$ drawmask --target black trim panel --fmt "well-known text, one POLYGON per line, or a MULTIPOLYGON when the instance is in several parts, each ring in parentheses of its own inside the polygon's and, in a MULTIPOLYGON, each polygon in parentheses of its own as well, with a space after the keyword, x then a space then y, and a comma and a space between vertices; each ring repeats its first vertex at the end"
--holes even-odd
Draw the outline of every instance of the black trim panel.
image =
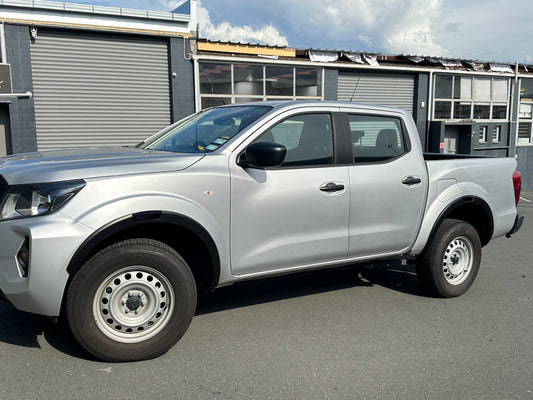
POLYGON ((71 274, 75 273, 81 266, 82 261, 103 242, 115 234, 133 227, 151 223, 173 225, 180 228, 184 228, 196 234, 203 242, 207 248, 213 262, 213 272, 212 287, 216 287, 220 277, 220 260, 218 250, 215 243, 208 232, 198 223, 190 218, 180 214, 168 213, 156 210, 152 210, 131 215, 115 220, 96 231, 89 237, 84 242, 78 249, 71 260, 67 268, 67 272, 71 274))

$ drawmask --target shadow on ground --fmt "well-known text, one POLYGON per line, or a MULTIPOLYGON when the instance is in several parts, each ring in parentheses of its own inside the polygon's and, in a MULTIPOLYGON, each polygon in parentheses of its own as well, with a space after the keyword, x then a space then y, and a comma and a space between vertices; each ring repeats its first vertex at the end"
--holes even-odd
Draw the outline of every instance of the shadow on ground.
MULTIPOLYGON (((282 300, 349 288, 381 286, 410 295, 423 296, 419 288, 413 266, 402 265, 398 262, 382 262, 374 264, 359 264, 341 268, 301 273, 278 277, 245 282, 222 288, 199 296, 196 315, 208 314, 236 308, 282 300)), ((19 311, 7 303, 0 301, 0 342, 30 348, 40 348, 38 337, 43 336, 50 345, 59 351, 73 357, 93 361, 97 361, 80 347, 63 320, 55 324, 47 318, 19 311)))

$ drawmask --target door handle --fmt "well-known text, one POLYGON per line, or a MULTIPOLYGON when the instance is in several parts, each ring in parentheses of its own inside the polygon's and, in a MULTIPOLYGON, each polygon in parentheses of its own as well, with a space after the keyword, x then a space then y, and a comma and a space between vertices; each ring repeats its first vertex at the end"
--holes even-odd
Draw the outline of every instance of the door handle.
POLYGON ((329 182, 320 186, 320 190, 324 192, 328 192, 328 193, 340 191, 345 189, 345 188, 344 184, 338 184, 334 182, 329 182))
POLYGON ((402 179, 402 183, 406 185, 413 185, 421 183, 421 181, 422 181, 420 177, 412 176, 408 176, 402 179))

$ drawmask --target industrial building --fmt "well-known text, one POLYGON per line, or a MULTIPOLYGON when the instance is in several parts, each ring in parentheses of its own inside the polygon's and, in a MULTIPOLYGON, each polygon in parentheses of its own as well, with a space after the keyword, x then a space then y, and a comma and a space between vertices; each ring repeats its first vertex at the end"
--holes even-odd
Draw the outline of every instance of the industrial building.
POLYGON ((525 188, 533 190, 533 66, 485 61, 435 58, 418 56, 373 54, 349 51, 304 49, 209 41, 197 37, 196 0, 185 0, 171 13, 145 11, 38 0, 0 0, 0 28, 1 50, 0 79, 0 155, 82 146, 114 146, 133 145, 169 124, 195 111, 221 104, 278 99, 296 99, 339 100, 397 106, 411 112, 417 125, 421 141, 426 151, 437 152, 517 157, 525 188))

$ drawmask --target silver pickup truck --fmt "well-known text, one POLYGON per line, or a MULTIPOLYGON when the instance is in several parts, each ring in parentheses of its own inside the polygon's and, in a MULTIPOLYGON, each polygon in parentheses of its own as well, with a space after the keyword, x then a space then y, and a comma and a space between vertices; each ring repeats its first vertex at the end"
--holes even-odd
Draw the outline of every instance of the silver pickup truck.
POLYGON ((415 259, 421 287, 434 296, 451 297, 464 293, 472 284, 480 267, 481 248, 494 238, 515 233, 524 219, 516 210, 520 192, 520 178, 514 158, 456 157, 423 154, 415 124, 409 114, 399 109, 335 102, 268 102, 211 108, 177 122, 135 147, 64 150, 17 155, 0 159, 0 296, 21 310, 53 317, 64 315, 75 337, 86 350, 104 361, 126 361, 146 359, 163 354, 183 336, 195 312, 197 292, 245 280, 392 257, 415 259))

